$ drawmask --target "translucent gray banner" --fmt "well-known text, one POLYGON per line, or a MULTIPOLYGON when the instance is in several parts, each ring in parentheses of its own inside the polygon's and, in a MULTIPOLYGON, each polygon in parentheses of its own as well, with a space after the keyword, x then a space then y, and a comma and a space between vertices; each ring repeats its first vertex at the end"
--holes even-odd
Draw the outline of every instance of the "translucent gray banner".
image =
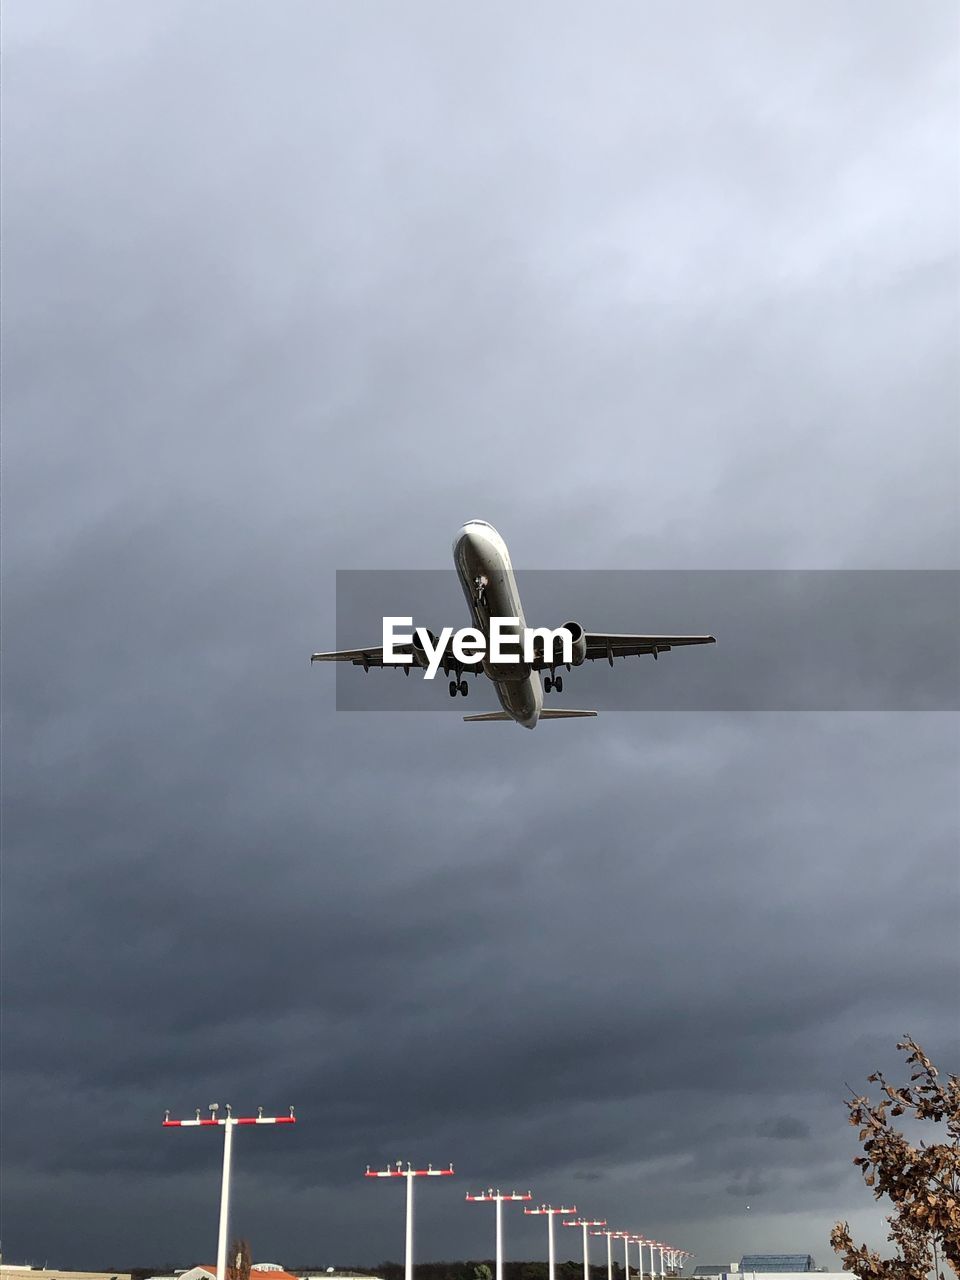
MULTIPOLYGON (((717 644, 674 649, 655 660, 649 655, 586 663, 563 673, 563 692, 545 694, 544 705, 613 711, 877 711, 957 710, 960 705, 960 573, 948 570, 858 571, 666 571, 518 570, 516 575, 527 626, 552 626, 575 620, 588 632, 715 635, 717 644)), ((454 570, 341 570, 336 575, 336 637, 316 637, 317 650, 380 647, 384 616, 408 616, 437 635, 445 625, 458 629, 472 625, 461 587, 454 570)), ((435 710, 462 714, 497 709, 496 692, 477 667, 466 676, 470 696, 451 698, 444 674, 425 681, 421 669, 369 669, 347 663, 313 668, 315 681, 335 680, 337 710, 435 710)))

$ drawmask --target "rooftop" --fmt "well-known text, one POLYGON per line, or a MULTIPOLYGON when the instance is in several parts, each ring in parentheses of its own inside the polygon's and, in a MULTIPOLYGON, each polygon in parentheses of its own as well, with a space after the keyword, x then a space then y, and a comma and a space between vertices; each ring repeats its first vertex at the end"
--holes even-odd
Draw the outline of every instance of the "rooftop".
POLYGON ((783 1272, 793 1273, 802 1272, 812 1272, 815 1268, 814 1260, 811 1255, 789 1254, 755 1254, 742 1256, 739 1269, 742 1272, 774 1273, 783 1272))

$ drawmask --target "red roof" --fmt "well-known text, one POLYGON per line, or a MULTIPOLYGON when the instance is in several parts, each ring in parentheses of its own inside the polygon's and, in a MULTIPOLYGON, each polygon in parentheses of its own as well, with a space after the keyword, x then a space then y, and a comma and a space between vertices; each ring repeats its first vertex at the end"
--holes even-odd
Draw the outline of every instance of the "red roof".
MULTIPOLYGON (((255 1277, 263 1277, 263 1280, 299 1280, 299 1278, 294 1276, 290 1273, 280 1270, 258 1271, 254 1268, 251 1272, 251 1280, 255 1277)), ((216 1265, 204 1264, 198 1264, 202 1270, 208 1272, 211 1276, 216 1278, 218 1274, 216 1265)))

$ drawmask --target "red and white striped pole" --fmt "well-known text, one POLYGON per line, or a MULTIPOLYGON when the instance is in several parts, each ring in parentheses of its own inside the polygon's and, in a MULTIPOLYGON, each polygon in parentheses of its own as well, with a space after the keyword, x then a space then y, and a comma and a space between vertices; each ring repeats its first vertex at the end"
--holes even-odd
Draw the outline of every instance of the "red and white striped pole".
POLYGON ((607 1240, 607 1270, 608 1280, 613 1280, 612 1238, 619 1233, 609 1230, 604 1230, 592 1231, 591 1234, 598 1236, 606 1236, 607 1240))
POLYGON ((564 1207, 555 1207, 544 1204, 532 1209, 524 1209, 524 1215, 546 1215, 548 1220, 548 1280, 555 1280, 555 1247, 554 1216, 558 1215, 564 1215, 576 1212, 576 1206, 564 1207))
POLYGON ((671 1247, 668 1252, 668 1264, 672 1273, 681 1274, 684 1260, 687 1255, 684 1251, 674 1247, 671 1247))
MULTIPOLYGON (((637 1255, 640 1259, 640 1280, 644 1280, 644 1245, 650 1243, 645 1235, 631 1235, 630 1239, 636 1241, 636 1251, 637 1255)), ((650 1274, 653 1274, 653 1248, 650 1252, 650 1274)))
POLYGON ((413 1280, 413 1187, 415 1178, 423 1176, 450 1176, 455 1173, 452 1163, 447 1169, 434 1169, 431 1163, 426 1169, 414 1169, 410 1163, 404 1169, 401 1161, 397 1161, 395 1166, 381 1171, 373 1171, 367 1165, 366 1178, 392 1178, 401 1177, 406 1178, 406 1224, 405 1247, 405 1280, 413 1280))
MULTIPOLYGON (((649 1275, 652 1280, 654 1280, 656 1273, 656 1266, 654 1254, 655 1244, 652 1240, 645 1239, 644 1243, 647 1245, 650 1251, 650 1262, 649 1275)), ((641 1259, 642 1257, 642 1245, 641 1247, 641 1259)))
MULTIPOLYGON (((657 1275, 657 1263, 654 1259, 653 1253, 655 1246, 653 1240, 648 1240, 645 1235, 641 1235, 639 1240, 637 1240, 637 1246, 640 1250, 640 1260, 641 1264, 640 1269, 643 1273, 644 1244, 649 1248, 650 1254, 650 1280, 654 1280, 654 1276, 657 1275)), ((643 1280, 643 1274, 640 1279, 643 1280)))
MULTIPOLYGON (((638 1280, 644 1280, 643 1261, 643 1237, 639 1236, 635 1233, 624 1233, 625 1260, 628 1256, 629 1243, 636 1243, 638 1247, 639 1265, 638 1280)), ((629 1280, 629 1273, 626 1279, 629 1280)))
POLYGON ((263 1107, 258 1108, 257 1117, 233 1117, 230 1104, 226 1105, 224 1118, 218 1118, 219 1104, 210 1104, 211 1119, 202 1119, 198 1108, 194 1120, 171 1120, 169 1110, 165 1114, 163 1127, 224 1127, 224 1144, 217 1256, 217 1280, 225 1280, 232 1151, 232 1130, 237 1125, 295 1124, 294 1108, 290 1106, 288 1116, 263 1117, 263 1107))
POLYGON ((583 1235, 583 1280, 589 1280, 589 1249, 588 1232, 591 1227, 603 1227, 607 1225, 605 1220, 574 1219, 570 1221, 564 1221, 562 1225, 570 1227, 581 1227, 583 1235))
MULTIPOLYGON (((630 1280, 629 1245, 635 1238, 631 1233, 623 1231, 613 1232, 614 1238, 622 1239, 624 1246, 624 1258, 625 1280, 630 1280)), ((642 1270, 640 1279, 642 1280, 642 1270)))
POLYGON ((504 1194, 498 1190, 489 1189, 479 1194, 467 1193, 465 1198, 467 1202, 495 1202, 496 1206, 496 1280, 503 1280, 503 1245, 502 1222, 502 1205, 504 1201, 529 1201, 532 1197, 530 1192, 523 1194, 518 1193, 504 1194))

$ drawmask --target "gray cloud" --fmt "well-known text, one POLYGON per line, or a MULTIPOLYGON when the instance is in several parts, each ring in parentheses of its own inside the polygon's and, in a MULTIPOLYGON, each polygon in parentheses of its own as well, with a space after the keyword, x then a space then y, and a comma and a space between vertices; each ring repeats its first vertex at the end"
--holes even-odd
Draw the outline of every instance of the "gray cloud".
POLYGON ((757 1130, 759 1136, 782 1140, 800 1140, 808 1137, 810 1133, 810 1127, 806 1122, 796 1117, 787 1115, 772 1118, 762 1123, 757 1130))
MULTIPOLYGON (((213 1255, 219 1152, 209 1134, 160 1130, 164 1107, 298 1105, 295 1130, 239 1135, 234 1219, 259 1254, 287 1262, 377 1262, 401 1249, 400 1199, 360 1178, 368 1161, 454 1159, 460 1175, 419 1197, 419 1248, 424 1256, 490 1254, 492 1225, 461 1203, 471 1183, 511 1182, 722 1259, 752 1248, 808 1249, 823 1260, 836 1216, 876 1239, 881 1221, 857 1176, 842 1100, 909 1030, 946 1064, 955 1053, 957 874, 957 718, 940 712, 611 714, 582 732, 468 731, 451 717, 336 714, 332 678, 306 667, 309 650, 334 641, 336 568, 446 568, 450 536, 471 515, 494 521, 522 566, 611 569, 948 569, 957 564, 957 48, 945 7, 750 6, 689 21, 666 5, 460 10, 426 3, 413 8, 212 6, 27 5, 6 15, 4 362, 4 1179, 6 1256, 80 1266, 192 1263, 213 1255)), ((507 1226, 513 1256, 544 1253, 542 1223, 517 1216, 507 1226)))

